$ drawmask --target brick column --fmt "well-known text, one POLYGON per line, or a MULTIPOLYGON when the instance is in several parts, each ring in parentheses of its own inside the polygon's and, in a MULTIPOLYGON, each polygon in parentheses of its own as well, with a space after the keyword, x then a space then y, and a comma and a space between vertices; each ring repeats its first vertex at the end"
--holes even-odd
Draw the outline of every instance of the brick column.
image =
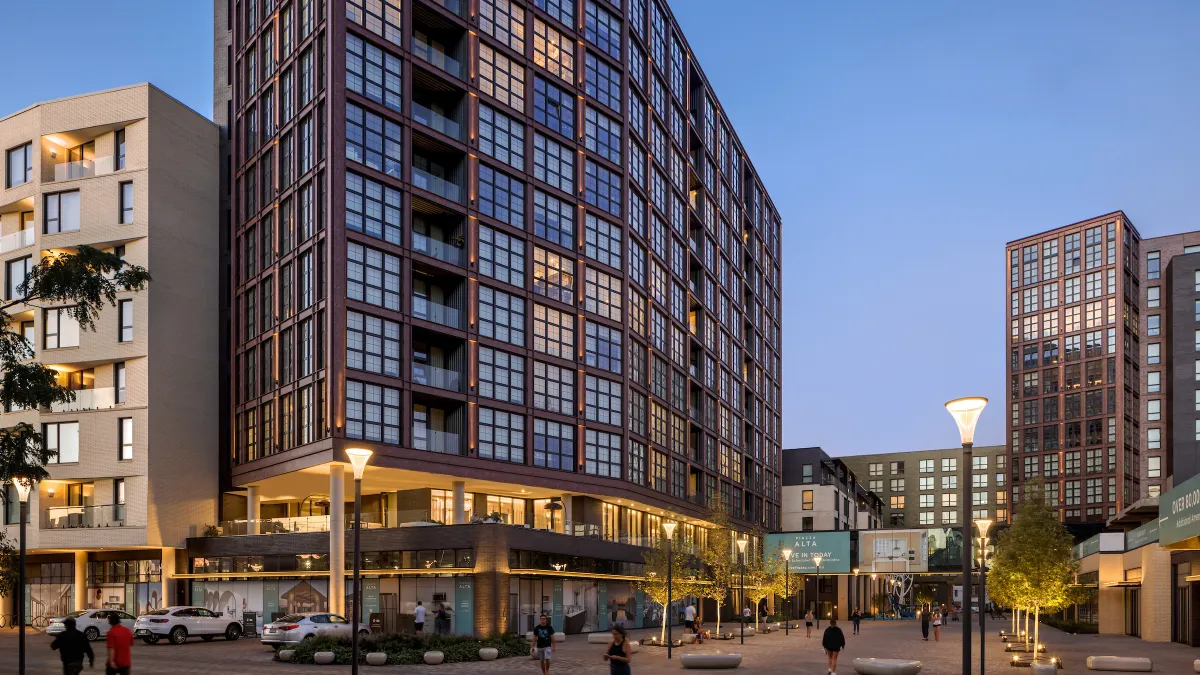
POLYGON ((1124 635, 1124 590, 1120 587, 1107 587, 1106 583, 1124 581, 1123 554, 1100 554, 1099 569, 1098 609, 1099 635, 1124 635))
POLYGON ((510 580, 508 560, 507 527, 487 527, 482 529, 475 543, 474 608, 475 635, 479 637, 501 634, 506 630, 508 623, 508 605, 510 580))
POLYGON ((74 554, 74 609, 77 611, 88 609, 87 586, 87 551, 76 551, 74 554))
POLYGON ((330 569, 328 596, 329 612, 344 615, 345 611, 345 486, 343 466, 339 463, 332 463, 328 474, 330 478, 329 571, 330 569))
POLYGON ((1173 583, 1170 552, 1162 549, 1159 544, 1155 543, 1140 548, 1141 557, 1142 579, 1139 598, 1139 607, 1142 639, 1151 642, 1171 642, 1172 600, 1173 583))

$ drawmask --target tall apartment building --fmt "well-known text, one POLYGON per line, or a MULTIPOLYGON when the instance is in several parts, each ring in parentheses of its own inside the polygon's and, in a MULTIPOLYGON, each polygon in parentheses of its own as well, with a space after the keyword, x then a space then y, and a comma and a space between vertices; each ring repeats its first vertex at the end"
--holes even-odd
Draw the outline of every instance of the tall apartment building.
MULTIPOLYGON (((142 293, 118 293, 117 307, 103 309, 92 331, 82 330, 63 307, 40 301, 10 308, 10 330, 22 331, 39 361, 53 368, 76 400, 37 410, 9 409, 0 414, 4 427, 23 422, 40 429, 45 443, 58 453, 47 468, 51 476, 30 494, 28 533, 29 619, 56 617, 75 609, 106 606, 133 613, 175 602, 176 556, 198 523, 215 522, 218 490, 217 432, 218 334, 216 326, 218 271, 218 129, 214 124, 151 85, 143 84, 35 104, 0 119, 0 145, 5 151, 0 209, 0 254, 5 266, 5 301, 21 300, 20 284, 39 259, 86 245, 111 252, 148 269, 154 279, 142 293)), ((16 540, 19 508, 14 488, 7 486, 4 526, 10 542, 16 540)), ((11 615, 10 599, 0 613, 11 615)))
MULTIPOLYGON (((882 523, 884 527, 905 528, 961 525, 962 482, 964 474, 961 448, 845 456, 838 458, 864 481, 869 491, 879 496, 883 503, 882 523)), ((1006 446, 978 446, 973 449, 971 476, 972 519, 992 518, 998 523, 1006 523, 1010 517, 1009 494, 1008 451, 1006 446)))
POLYGON ((840 459, 832 458, 820 447, 787 448, 783 452, 783 488, 781 529, 786 532, 826 531, 873 529, 881 527, 883 520, 882 500, 877 494, 869 491, 856 472, 840 459))
MULTIPOLYGON (((1057 506, 1065 523, 1102 523, 1140 496, 1140 390, 1134 383, 1140 381, 1140 235, 1123 212, 1119 211, 1007 243, 1010 328, 1007 350, 1006 424, 1013 476, 1012 484, 1013 502, 1018 500, 1020 483, 1041 477, 1049 502, 1057 506)), ((1147 362, 1161 358, 1152 351, 1160 348, 1147 344, 1147 362)))
POLYGON ((780 218, 666 4, 657 0, 345 0, 217 0, 215 117, 226 133, 232 288, 229 393, 236 426, 230 436, 223 513, 246 528, 329 529, 329 536, 290 535, 263 545, 259 536, 195 539, 190 564, 199 588, 217 587, 226 566, 282 571, 333 570, 304 590, 322 606, 344 608, 345 448, 365 445, 376 452, 363 485, 369 576, 386 620, 410 620, 414 603, 469 598, 474 615, 456 617, 456 632, 527 630, 538 610, 552 611, 558 629, 579 630, 561 610, 564 594, 587 608, 589 631, 607 627, 604 601, 641 626, 638 598, 618 571, 640 564, 642 551, 673 520, 687 540, 702 540, 707 509, 721 499, 740 529, 778 528, 780 512, 780 218), (580 563, 592 574, 586 585, 557 573, 580 563), (413 521, 445 523, 445 531, 397 527, 413 521), (523 527, 464 526, 480 516, 523 527))

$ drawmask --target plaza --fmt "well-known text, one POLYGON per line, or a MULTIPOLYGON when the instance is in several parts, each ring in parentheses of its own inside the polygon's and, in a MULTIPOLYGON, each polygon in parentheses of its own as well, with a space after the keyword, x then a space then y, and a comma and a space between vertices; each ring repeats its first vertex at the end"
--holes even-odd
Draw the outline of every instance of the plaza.
MULTIPOLYGON (((677 657, 693 653, 734 652, 743 654, 742 672, 822 675, 827 671, 817 631, 808 639, 801 628, 787 636, 782 632, 748 637, 744 646, 734 641, 715 641, 676 649, 670 662, 663 648, 643 648, 635 655, 631 669, 638 675, 657 675, 682 671, 677 657)), ((217 671, 227 675, 286 675, 290 673, 349 674, 349 666, 322 667, 284 664, 273 661, 272 651, 261 646, 256 638, 236 641, 190 642, 180 646, 135 644, 133 651, 134 672, 149 673, 217 671)), ((839 673, 853 673, 852 660, 857 657, 908 658, 923 661, 922 675, 948 675, 961 672, 961 627, 956 622, 943 629, 940 642, 920 640, 920 625, 914 621, 866 621, 859 636, 851 635, 849 622, 838 622, 845 629, 848 644, 839 667, 839 673)), ((1181 644, 1166 643, 1150 646, 1136 638, 1120 636, 1071 635, 1043 625, 1041 641, 1049 646, 1049 653, 1064 660, 1063 674, 1087 672, 1084 664, 1088 655, 1150 656, 1154 661, 1154 672, 1189 673, 1197 651, 1181 644)), ((574 635, 561 645, 554 656, 551 672, 575 675, 602 675, 608 673, 608 665, 600 659, 605 645, 588 644, 585 636, 574 635)), ((418 669, 431 675, 486 675, 537 672, 537 665, 523 657, 487 662, 402 667, 406 673, 418 669)), ((50 637, 32 632, 27 637, 30 675, 61 673, 57 654, 49 649, 50 637)), ((995 632, 1003 625, 997 622, 988 628, 987 671, 993 673, 1009 672, 1010 656, 1005 654, 995 632)), ((0 631, 0 663, 13 663, 16 647, 14 631, 0 631)), ((363 672, 397 672, 401 667, 364 668, 363 672)), ((978 664, 978 631, 974 632, 973 653, 978 664)), ((631 633, 636 640, 656 631, 638 630, 631 633)), ((103 643, 93 643, 93 650, 103 651, 103 643)))

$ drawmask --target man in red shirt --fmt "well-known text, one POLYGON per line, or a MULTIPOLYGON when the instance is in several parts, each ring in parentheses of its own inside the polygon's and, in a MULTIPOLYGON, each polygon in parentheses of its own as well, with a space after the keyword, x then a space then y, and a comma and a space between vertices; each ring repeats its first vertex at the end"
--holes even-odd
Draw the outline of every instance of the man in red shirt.
POLYGON ((109 615, 108 620, 110 627, 106 639, 107 652, 106 675, 129 675, 131 666, 131 649, 133 642, 133 635, 131 631, 121 624, 117 613, 113 612, 109 615))

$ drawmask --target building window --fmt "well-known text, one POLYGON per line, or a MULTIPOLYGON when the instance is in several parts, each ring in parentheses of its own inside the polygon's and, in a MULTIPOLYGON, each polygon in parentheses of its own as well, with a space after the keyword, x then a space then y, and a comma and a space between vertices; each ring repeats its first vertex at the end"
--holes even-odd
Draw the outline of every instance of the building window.
POLYGON ((587 40, 619 61, 621 57, 621 22, 593 0, 588 0, 586 5, 585 26, 587 40))
POLYGON ((574 340, 575 328, 574 315, 534 303, 534 351, 569 360, 574 360, 574 340))
POLYGON ((7 163, 6 188, 10 188, 27 183, 32 181, 32 166, 33 160, 32 141, 7 151, 7 163))
POLYGON ((79 231, 80 227, 80 194, 78 190, 74 191, 44 195, 44 234, 52 234, 64 232, 79 231))
MULTIPOLYGON (((402 111, 403 90, 401 78, 402 68, 402 60, 348 32, 346 40, 346 86, 350 90, 396 111, 402 111)), ((284 104, 290 106, 290 101, 284 104)))
POLYGON ((919 525, 934 525, 934 514, 931 510, 927 512, 921 512, 919 515, 919 525))
POLYGON ((570 194, 574 194, 574 152, 569 148, 539 133, 534 134, 534 165, 533 172, 535 178, 557 189, 570 194))
POLYGON ((877 493, 882 492, 883 488, 883 480, 870 480, 868 483, 868 490, 877 493))
POLYGON ((534 235, 569 249, 574 249, 574 223, 575 207, 539 190, 534 191, 534 235))
MULTIPOLYGON (((1148 449, 1161 449, 1161 429, 1156 429, 1152 428, 1147 430, 1147 445, 1148 449)), ((1200 420, 1196 420, 1198 432, 1197 435, 1197 439, 1200 439, 1200 420)), ((1089 452, 1089 461, 1090 459, 1090 451, 1089 452)), ((1098 466, 1096 470, 1100 470, 1098 466)))
POLYGON ((942 472, 957 472, 957 458, 943 458, 941 464, 941 468, 942 472))
POLYGON ((348 310, 346 334, 346 368, 360 370, 400 378, 401 325, 396 322, 348 310))
POLYGON ((533 41, 534 61, 536 65, 545 69, 569 84, 574 84, 574 45, 571 39, 543 22, 540 18, 534 18, 534 36, 533 41))
POLYGON ((133 327, 133 299, 125 299, 118 302, 119 325, 119 342, 132 342, 134 338, 133 327))
POLYGON ((1156 393, 1161 391, 1161 372, 1152 371, 1147 373, 1147 391, 1151 393, 1156 393))
POLYGON ((1160 355, 1161 345, 1158 343, 1147 344, 1147 364, 1156 364, 1160 363, 1160 355))
POLYGON ((957 511, 952 510, 942 511, 942 524, 954 524, 958 522, 958 515, 957 511))
POLYGON ((585 112, 586 119, 585 130, 585 141, 587 149, 617 164, 621 164, 621 146, 620 142, 622 130, 620 124, 592 107, 588 107, 585 112))
POLYGON ((500 102, 520 112, 524 111, 524 67, 498 52, 486 43, 479 42, 479 82, 480 90, 500 102))
POLYGON ((586 58, 586 64, 585 87, 587 95, 592 97, 603 105, 615 111, 621 111, 621 80, 620 73, 588 51, 586 58))
POLYGON ((402 127, 398 123, 348 102, 346 110, 346 158, 399 179, 403 179, 402 127))
POLYGON ((890 508, 894 510, 901 510, 905 508, 905 497, 902 495, 895 495, 890 497, 890 508))
POLYGON ((574 139, 574 97, 566 91, 554 85, 540 77, 535 77, 534 120, 554 131, 568 138, 574 139))
POLYGON ((919 502, 920 508, 926 509, 927 508, 933 508, 936 506, 935 501, 935 495, 931 494, 919 494, 919 502))
POLYGON ((525 264, 524 241, 503 232, 481 224, 479 228, 479 243, 480 273, 517 287, 525 287, 524 274, 525 264))
POLYGON ((894 461, 890 463, 890 473, 897 475, 903 475, 905 472, 905 463, 902 461, 894 461))
POLYGON ((620 176, 595 162, 591 160, 586 160, 585 165, 585 198, 588 203, 619 217, 621 213, 621 195, 620 176))
POLYGON ((949 475, 947 476, 942 476, 942 489, 944 490, 957 489, 957 475, 949 475))
POLYGON ((479 456, 488 459, 519 463, 524 463, 524 416, 481 406, 479 410, 479 456))
POLYGON ((942 507, 954 507, 958 506, 958 493, 943 493, 941 496, 942 507))
POLYGON ((524 405, 525 361, 523 357, 480 345, 478 354, 479 372, 479 392, 481 396, 520 405, 524 405))
POLYGON ((935 460, 929 459, 919 460, 919 473, 933 473, 935 470, 935 460))
POLYGON ((574 427, 566 424, 535 418, 533 435, 534 447, 534 466, 566 471, 575 471, 574 427))
POLYGON ((574 300, 574 275, 575 263, 570 259, 537 246, 534 247, 533 287, 534 292, 560 302, 570 305, 574 300))
POLYGON ((401 390, 352 380, 348 380, 346 386, 346 432, 347 438, 394 444, 400 444, 401 390))
POLYGON ((128 181, 119 183, 119 224, 130 224, 134 222, 134 190, 132 181, 128 181))
POLYGON ((802 510, 814 510, 814 490, 802 490, 802 510))
POLYGON ((524 171, 524 124, 481 102, 479 108, 479 147, 481 152, 498 160, 520 171, 524 171))
POLYGON ((5 262, 6 272, 6 300, 17 300, 25 297, 25 293, 20 288, 25 282, 33 266, 32 259, 32 255, 5 262))
POLYGON ((585 310, 619 323, 622 319, 621 307, 622 303, 622 290, 620 278, 599 271, 589 266, 585 271, 585 310))
POLYGON ((114 365, 114 379, 115 399, 116 403, 126 403, 126 364, 123 362, 119 362, 114 365))
POLYGON ((1160 306, 1160 287, 1157 286, 1147 287, 1147 307, 1152 308, 1156 308, 1160 306))
POLYGON ((585 378, 585 415, 587 420, 617 426, 622 425, 622 384, 587 374, 585 378))
POLYGON ((1161 419, 1161 400, 1147 400, 1147 420, 1152 421, 1157 421, 1161 419))
POLYGON ((593 475, 615 478, 621 478, 621 435, 587 429, 585 433, 585 473, 593 475))
POLYGON ((509 0, 481 0, 479 7, 479 23, 481 30, 519 54, 524 54, 524 33, 525 11, 521 6, 513 3, 509 0))
POLYGON ((558 20, 565 25, 569 27, 574 25, 574 0, 534 0, 536 5, 558 20))
POLYGON ((1161 457, 1157 456, 1151 456, 1147 458, 1147 478, 1161 478, 1161 457))
POLYGON ((347 228, 396 245, 402 245, 402 193, 398 190, 351 172, 346 172, 346 189, 345 222, 347 228))
POLYGON ((77 463, 79 459, 79 422, 62 422, 58 423, 43 424, 42 432, 44 448, 50 452, 51 458, 48 463, 54 464, 77 463))
POLYGON ((1147 336, 1156 336, 1160 334, 1161 319, 1160 315, 1155 314, 1147 316, 1147 336))
POLYGON ((922 491, 935 490, 935 477, 919 477, 919 489, 922 491))
POLYGON ((354 242, 348 242, 347 282, 347 296, 352 299, 400 312, 400 275, 401 263, 399 257, 366 247, 354 242))
POLYGON ((480 335, 519 346, 525 346, 525 302, 523 298, 484 286, 479 287, 479 327, 480 335))
POLYGON ((573 370, 537 361, 533 362, 533 404, 535 408, 546 411, 565 415, 571 415, 575 414, 574 405, 575 374, 573 370))
POLYGON ((883 476, 883 463, 870 463, 868 468, 870 476, 883 476))
POLYGON ((485 164, 479 164, 479 201, 481 213, 524 230, 524 183, 485 164))
POLYGON ((895 492, 903 492, 905 489, 905 479, 901 478, 897 479, 890 479, 890 491, 895 492))
POLYGON ((126 417, 118 419, 119 447, 118 460, 129 460, 133 459, 134 445, 134 433, 133 418, 126 417))
POLYGON ((590 258, 615 269, 621 269, 621 243, 622 233, 620 227, 598 218, 590 214, 586 214, 585 221, 585 254, 590 258))
POLYGON ((70 313, 68 308, 44 309, 44 329, 45 333, 43 343, 45 349, 55 349, 79 346, 79 326, 77 321, 70 313))
POLYGON ((638 485, 644 485, 646 482, 646 447, 643 443, 630 439, 629 444, 628 474, 627 479, 632 483, 638 485))
POLYGON ((1160 265, 1161 263, 1159 251, 1151 251, 1147 253, 1147 264, 1146 262, 1147 280, 1160 279, 1160 265))
POLYGON ((622 369, 622 332, 618 329, 614 329, 589 320, 586 324, 586 339, 585 352, 587 365, 616 373, 620 373, 622 369))

